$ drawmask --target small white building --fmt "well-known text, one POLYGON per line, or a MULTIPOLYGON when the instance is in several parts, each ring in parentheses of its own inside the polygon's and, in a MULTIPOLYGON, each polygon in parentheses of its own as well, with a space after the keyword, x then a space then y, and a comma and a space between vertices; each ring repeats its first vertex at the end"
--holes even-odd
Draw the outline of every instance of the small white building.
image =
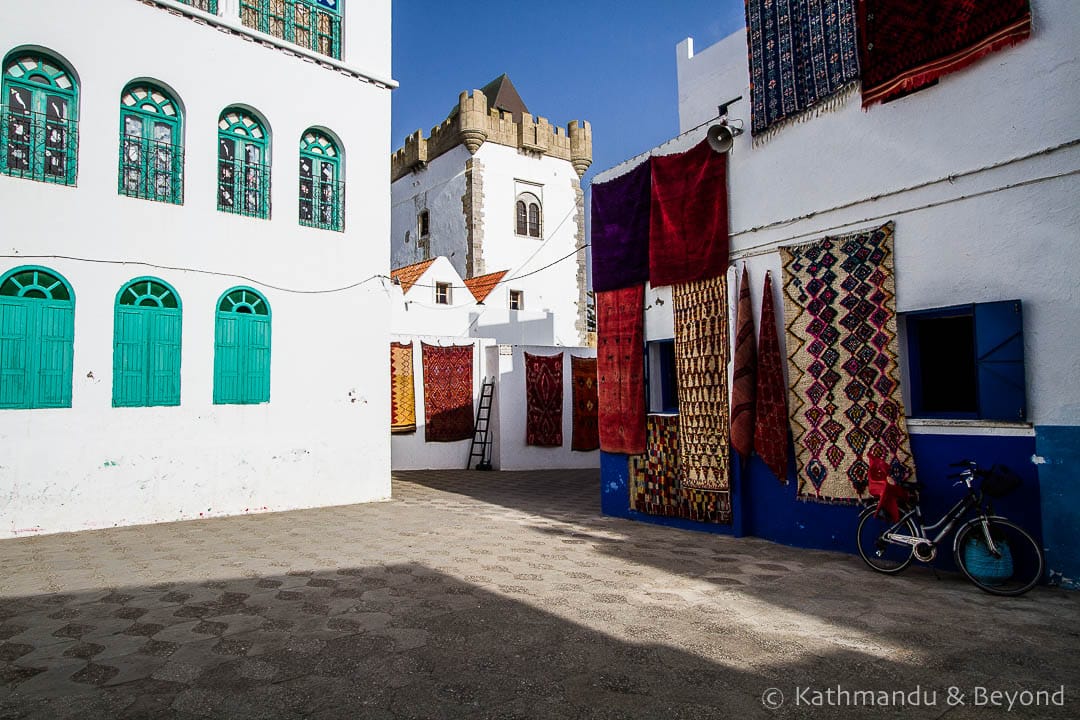
POLYGON ((391 6, 390 1, 288 0, 268 5, 247 0, 97 0, 91 3, 42 0, 31 5, 0 9, 0 48, 3 101, 0 137, 0 211, 6 223, 0 269, 0 534, 10 536, 366 501, 390 496, 390 448, 386 436, 389 302, 382 275, 388 273, 389 194, 384 170, 390 131, 391 6))
POLYGON ((506 270, 491 300, 485 303, 483 322, 511 331, 517 317, 509 312, 542 312, 554 315, 554 345, 587 345, 587 306, 584 197, 579 180, 592 162, 590 123, 573 121, 564 129, 530 114, 508 77, 504 75, 471 94, 462 93, 452 113, 425 137, 419 129, 394 153, 391 162, 391 260, 393 267, 404 267, 443 255, 464 280, 506 270))

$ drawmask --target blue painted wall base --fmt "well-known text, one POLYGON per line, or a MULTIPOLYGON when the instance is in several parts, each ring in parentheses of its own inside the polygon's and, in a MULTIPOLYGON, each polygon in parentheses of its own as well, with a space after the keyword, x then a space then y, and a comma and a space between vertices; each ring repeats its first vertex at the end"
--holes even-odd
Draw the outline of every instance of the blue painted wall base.
POLYGON ((1038 426, 1036 430, 1036 452, 1040 459, 1039 474, 1042 491, 1043 532, 1046 548, 1047 564, 1052 582, 1071 589, 1080 589, 1080 545, 1075 541, 1080 534, 1080 440, 1080 426, 1038 426))

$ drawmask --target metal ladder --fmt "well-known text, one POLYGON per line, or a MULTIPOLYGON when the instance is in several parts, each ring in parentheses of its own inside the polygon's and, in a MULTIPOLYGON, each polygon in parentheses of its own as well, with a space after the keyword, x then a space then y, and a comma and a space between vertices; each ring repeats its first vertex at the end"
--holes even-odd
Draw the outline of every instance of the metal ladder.
POLYGON ((489 421, 492 404, 495 378, 483 378, 472 441, 465 469, 471 469, 473 458, 479 458, 479 461, 474 468, 478 470, 491 470, 491 449, 492 441, 490 436, 489 421))

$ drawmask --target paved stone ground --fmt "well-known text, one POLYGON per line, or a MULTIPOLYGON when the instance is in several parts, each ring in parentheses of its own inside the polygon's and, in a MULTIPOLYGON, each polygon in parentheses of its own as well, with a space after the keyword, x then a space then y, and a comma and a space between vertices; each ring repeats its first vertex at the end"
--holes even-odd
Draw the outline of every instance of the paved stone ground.
POLYGON ((907 718, 1080 717, 1080 595, 1041 588, 1018 600, 989 597, 956 576, 913 570, 898 579, 873 574, 855 557, 662 528, 599 516, 596 472, 483 473, 462 471, 398 473, 392 502, 0 541, 0 718, 613 718, 902 717, 907 718), (823 709, 794 705, 797 687, 937 692, 936 705, 923 707, 823 709), (1004 691, 1053 690, 1064 684, 1066 707, 993 708, 973 706, 975 687, 1004 691), (763 708, 762 694, 779 688, 788 700, 778 711, 763 708), (949 708, 948 686, 962 688, 967 705, 949 708))

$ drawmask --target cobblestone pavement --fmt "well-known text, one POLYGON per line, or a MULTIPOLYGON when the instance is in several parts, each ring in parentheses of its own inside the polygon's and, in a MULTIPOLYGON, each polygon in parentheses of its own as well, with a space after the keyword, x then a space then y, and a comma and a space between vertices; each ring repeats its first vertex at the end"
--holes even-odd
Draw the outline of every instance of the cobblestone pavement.
POLYGON ((1043 587, 1020 599, 991 598, 957 577, 915 569, 896 579, 873 574, 852 556, 787 548, 766 542, 674 530, 599 516, 596 471, 497 473, 459 471, 399 473, 391 502, 0 541, 0 718, 278 718, 734 718, 835 716, 838 709, 800 706, 819 697, 798 688, 905 691, 906 708, 846 708, 839 716, 935 718, 1080 717, 1080 596, 1043 587), (1018 707, 977 707, 976 687, 1000 691, 1055 690, 1064 684, 1066 706, 1018 707), (778 711, 763 708, 762 694, 777 687, 787 700, 778 711), (965 705, 950 708, 948 686, 965 693, 965 705))

